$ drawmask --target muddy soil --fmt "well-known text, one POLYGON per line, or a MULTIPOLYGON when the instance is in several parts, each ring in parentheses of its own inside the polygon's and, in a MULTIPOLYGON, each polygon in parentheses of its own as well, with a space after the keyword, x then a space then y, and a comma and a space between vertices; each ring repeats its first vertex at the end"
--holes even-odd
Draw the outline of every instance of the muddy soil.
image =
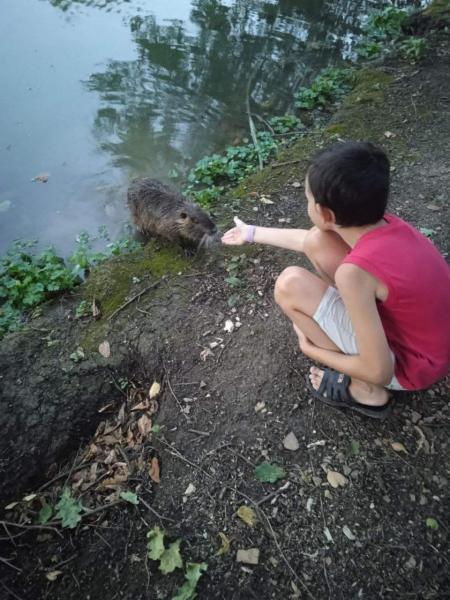
MULTIPOLYGON (((80 416, 73 407, 77 394, 55 374, 55 365, 67 355, 45 348, 46 360, 38 358, 45 382, 31 378, 32 356, 42 356, 42 348, 12 338, 3 343, 3 362, 13 349, 14 359, 2 373, 9 411, 27 411, 13 404, 20 390, 7 391, 19 377, 42 395, 42 410, 48 410, 45 399, 50 395, 55 416, 50 418, 50 427, 65 430, 52 463, 48 432, 40 434, 46 449, 35 464, 32 479, 38 485, 59 474, 67 474, 56 485, 68 480, 103 415, 97 410, 104 405, 113 420, 121 405, 120 378, 147 389, 155 378, 163 384, 156 418, 160 430, 150 434, 141 446, 160 462, 160 483, 155 483, 147 471, 129 479, 125 485, 143 500, 137 507, 124 503, 87 518, 74 530, 35 530, 2 525, 0 557, 0 596, 13 599, 170 599, 184 579, 181 570, 162 576, 156 562, 146 558, 146 532, 156 524, 165 530, 169 542, 179 539, 184 560, 209 564, 197 587, 198 598, 216 599, 287 598, 415 598, 450 598, 449 487, 450 380, 446 379, 425 392, 398 394, 392 417, 380 423, 353 413, 340 413, 313 400, 304 383, 310 364, 297 350, 293 331, 274 303, 272 295, 276 275, 289 264, 304 264, 301 256, 254 246, 219 250, 216 255, 188 261, 183 276, 167 278, 156 294, 152 289, 108 320, 105 315, 92 347, 107 337, 111 345, 112 359, 99 359, 95 350, 88 351, 87 366, 74 369, 82 411, 90 404, 90 412, 80 416), (284 476, 275 483, 261 483, 255 478, 254 467, 266 460, 284 467, 284 476), (259 548, 258 565, 236 562, 237 550, 259 548), (258 522, 252 528, 235 515, 242 504, 254 508, 258 522), (300 444, 297 450, 285 450, 282 439, 292 431, 300 444), (343 486, 335 488, 329 483, 329 470, 344 475, 343 486), (229 553, 219 554, 221 532, 230 540, 229 553), (234 289, 225 281, 232 271, 243 283, 234 289), (70 431, 63 422, 69 418, 77 426, 70 431), (53 582, 45 576, 60 570, 53 582), (71 412, 60 419, 64 407, 71 412)), ((416 66, 392 59, 380 68, 384 80, 365 97, 358 87, 325 130, 289 150, 283 160, 299 161, 284 168, 269 168, 239 189, 244 198, 239 215, 257 223, 308 226, 303 194, 300 187, 307 158, 332 138, 366 137, 385 146, 393 159, 391 210, 417 226, 427 228, 434 242, 446 256, 449 250, 450 128, 450 33, 442 31, 431 40, 428 55, 416 66), (268 193, 274 204, 260 203, 259 196, 268 193), (361 135, 360 120, 368 135, 361 135)), ((72 322, 64 347, 74 347, 88 336, 90 325, 72 322)), ((8 429, 9 447, 21 451, 29 433, 8 429)), ((4 513, 6 522, 19 519, 21 504, 4 513)), ((131 462, 137 449, 124 446, 125 459, 131 462)), ((10 484, 19 492, 21 470, 10 484)), ((25 417, 19 417, 22 428, 33 426, 25 417)), ((10 468, 9 453, 1 457, 10 468)), ((28 404, 31 419, 36 406, 28 404)))

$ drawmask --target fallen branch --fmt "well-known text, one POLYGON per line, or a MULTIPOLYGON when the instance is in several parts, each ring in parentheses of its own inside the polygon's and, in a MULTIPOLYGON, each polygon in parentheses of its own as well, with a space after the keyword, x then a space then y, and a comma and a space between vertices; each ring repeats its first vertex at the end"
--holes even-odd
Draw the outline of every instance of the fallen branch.
POLYGON ((276 168, 298 163, 302 162, 302 159, 296 159, 292 160, 283 162, 275 163, 271 163, 271 168, 276 168))
POLYGON ((22 569, 19 568, 12 564, 11 562, 4 558, 0 556, 0 561, 8 566, 12 569, 20 573, 22 572, 22 569))
POLYGON ((152 289, 156 288, 165 278, 164 275, 161 279, 148 286, 142 290, 137 294, 120 306, 108 317, 108 322, 121 311, 136 300, 140 298, 144 294, 152 289))

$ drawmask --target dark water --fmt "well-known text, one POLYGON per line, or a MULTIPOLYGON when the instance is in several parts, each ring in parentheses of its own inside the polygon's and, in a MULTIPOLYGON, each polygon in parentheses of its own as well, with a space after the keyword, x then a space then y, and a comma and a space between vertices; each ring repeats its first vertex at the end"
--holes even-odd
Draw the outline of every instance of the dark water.
POLYGON ((115 236, 126 218, 125 195, 128 178, 143 174, 168 181, 174 170, 182 174, 200 157, 231 143, 246 131, 245 96, 250 75, 252 108, 257 114, 273 116, 293 109, 293 91, 321 68, 348 56, 365 14, 382 3, 362 0, 283 0, 271 2, 244 0, 0 0, 0 253, 17 237, 54 244, 60 252, 69 252, 76 236, 83 229, 93 233, 104 223, 115 236), (40 173, 49 173, 48 183, 31 182, 40 173))

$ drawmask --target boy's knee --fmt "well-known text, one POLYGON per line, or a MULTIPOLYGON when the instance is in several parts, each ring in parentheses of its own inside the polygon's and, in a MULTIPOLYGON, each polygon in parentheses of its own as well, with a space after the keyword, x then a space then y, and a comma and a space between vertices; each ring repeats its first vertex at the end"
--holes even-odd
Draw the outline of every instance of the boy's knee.
POLYGON ((298 301, 299 289, 309 272, 302 268, 294 266, 290 266, 283 270, 276 280, 274 291, 275 302, 281 306, 287 302, 294 296, 298 301))

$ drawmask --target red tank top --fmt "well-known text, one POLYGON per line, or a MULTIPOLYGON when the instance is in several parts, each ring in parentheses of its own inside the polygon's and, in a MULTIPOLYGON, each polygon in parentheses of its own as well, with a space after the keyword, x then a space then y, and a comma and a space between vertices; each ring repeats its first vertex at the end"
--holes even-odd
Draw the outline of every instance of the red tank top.
POLYGON ((386 225, 364 234, 345 258, 343 263, 353 263, 374 276, 388 288, 388 298, 383 302, 378 302, 378 309, 388 343, 396 358, 395 375, 402 386, 409 390, 426 388, 447 374, 450 364, 450 269, 445 260, 429 240, 406 222, 386 212, 385 217, 386 225))

